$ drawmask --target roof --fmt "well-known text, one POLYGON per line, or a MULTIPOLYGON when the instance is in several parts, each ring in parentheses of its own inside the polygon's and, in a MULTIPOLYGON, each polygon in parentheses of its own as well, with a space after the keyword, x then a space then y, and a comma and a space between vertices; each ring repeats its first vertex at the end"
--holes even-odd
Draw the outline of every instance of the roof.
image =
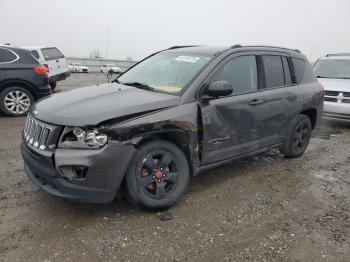
POLYGON ((302 53, 297 49, 293 49, 281 47, 271 46, 258 45, 244 46, 238 45, 234 45, 230 47, 229 46, 223 47, 198 46, 177 46, 171 47, 164 51, 171 52, 184 52, 202 54, 216 55, 222 53, 226 51, 235 50, 240 51, 259 50, 264 51, 262 50, 275 51, 291 53, 295 53, 300 55, 302 53))
POLYGON ((335 55, 327 55, 324 57, 319 58, 322 60, 350 60, 350 54, 339 54, 335 55))

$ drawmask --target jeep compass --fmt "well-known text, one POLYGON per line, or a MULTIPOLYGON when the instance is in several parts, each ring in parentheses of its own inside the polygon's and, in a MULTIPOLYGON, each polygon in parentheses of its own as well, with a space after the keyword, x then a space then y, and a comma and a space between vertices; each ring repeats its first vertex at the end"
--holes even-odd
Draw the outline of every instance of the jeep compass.
POLYGON ((156 53, 139 62, 112 82, 56 94, 35 104, 28 115, 22 136, 23 140, 21 147, 25 172, 37 186, 51 194, 76 201, 100 203, 110 202, 121 192, 134 206, 155 210, 163 209, 172 205, 184 195, 191 177, 206 169, 215 167, 239 158, 276 148, 287 157, 300 157, 309 145, 311 133, 322 113, 324 91, 314 74, 311 66, 306 57, 297 50, 274 47, 236 45, 228 48, 217 48, 197 46, 173 47, 156 53))

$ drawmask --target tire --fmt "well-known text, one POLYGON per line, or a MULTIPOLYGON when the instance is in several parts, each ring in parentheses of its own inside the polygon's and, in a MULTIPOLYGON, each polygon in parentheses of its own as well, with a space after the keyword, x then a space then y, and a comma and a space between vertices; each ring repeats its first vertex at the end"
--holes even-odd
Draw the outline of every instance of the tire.
POLYGON ((286 141, 284 145, 280 148, 280 152, 286 157, 293 158, 300 157, 305 151, 310 141, 312 129, 311 121, 308 116, 302 114, 298 114, 295 119, 286 141))
POLYGON ((27 114, 34 101, 34 99, 32 95, 29 91, 24 88, 15 86, 12 86, 7 88, 0 93, 0 111, 1 111, 5 114, 11 116, 23 116, 27 114))
POLYGON ((49 83, 52 91, 56 88, 57 84, 57 81, 54 81, 49 83))
POLYGON ((129 202, 136 207, 151 210, 163 210, 171 206, 182 197, 186 190, 189 182, 189 167, 187 159, 182 150, 175 145, 169 142, 161 140, 156 140, 145 143, 138 149, 127 173, 125 180, 126 184, 126 196, 129 202))

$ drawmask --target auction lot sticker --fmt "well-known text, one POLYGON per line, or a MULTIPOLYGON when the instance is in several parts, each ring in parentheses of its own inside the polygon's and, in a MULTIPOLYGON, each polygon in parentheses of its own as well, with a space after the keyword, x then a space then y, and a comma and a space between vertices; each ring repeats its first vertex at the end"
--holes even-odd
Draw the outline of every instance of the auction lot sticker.
POLYGON ((201 59, 199 57, 185 56, 180 56, 178 57, 174 60, 187 62, 194 63, 196 62, 201 59))

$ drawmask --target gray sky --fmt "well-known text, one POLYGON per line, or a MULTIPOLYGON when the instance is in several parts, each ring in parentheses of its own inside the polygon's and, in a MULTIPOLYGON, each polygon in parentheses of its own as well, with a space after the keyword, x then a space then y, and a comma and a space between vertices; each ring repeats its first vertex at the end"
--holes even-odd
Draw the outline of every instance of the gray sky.
POLYGON ((105 56, 106 52, 107 27, 109 34, 107 57, 123 59, 129 56, 135 59, 139 59, 155 51, 175 45, 200 44, 204 45, 229 46, 236 44, 264 44, 298 48, 312 60, 326 53, 335 52, 350 52, 350 0, 344 0, 240 0, 124 0, 0 0, 0 43, 9 42, 17 46, 25 46, 48 45, 57 46, 66 56, 88 56, 92 50, 97 49, 105 56))

